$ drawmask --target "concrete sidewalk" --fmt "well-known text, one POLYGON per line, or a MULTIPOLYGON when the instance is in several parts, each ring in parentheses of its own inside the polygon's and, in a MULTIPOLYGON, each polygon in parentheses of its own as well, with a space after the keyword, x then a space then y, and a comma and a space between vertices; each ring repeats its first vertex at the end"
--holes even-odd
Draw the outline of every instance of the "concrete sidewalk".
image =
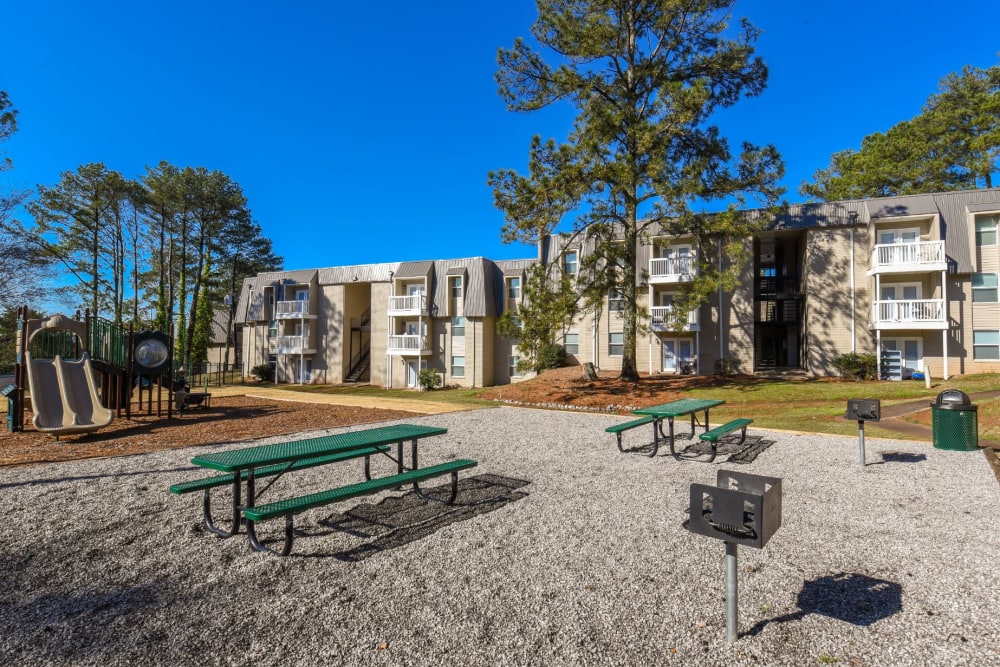
POLYGON ((303 392, 272 387, 258 387, 251 385, 232 385, 221 387, 208 387, 209 392, 214 396, 234 396, 238 395, 275 400, 348 406, 355 407, 393 409, 423 414, 439 414, 476 409, 471 406, 463 406, 450 403, 390 397, 379 397, 303 392))

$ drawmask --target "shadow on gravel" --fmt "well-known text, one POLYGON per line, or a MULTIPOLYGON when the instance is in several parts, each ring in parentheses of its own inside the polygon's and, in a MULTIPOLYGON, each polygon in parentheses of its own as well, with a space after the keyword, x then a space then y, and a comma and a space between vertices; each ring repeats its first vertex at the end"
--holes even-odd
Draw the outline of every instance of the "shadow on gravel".
MULTIPOLYGON (((459 480, 457 500, 451 505, 423 500, 413 492, 397 497, 386 498, 377 504, 362 504, 342 513, 333 513, 318 523, 331 530, 322 532, 296 533, 309 538, 341 532, 370 541, 346 550, 326 553, 302 554, 301 557, 332 557, 349 562, 358 562, 385 551, 402 546, 427 536, 445 526, 463 521, 491 512, 529 495, 519 489, 528 485, 529 481, 488 474, 459 480)), ((446 499, 450 493, 450 482, 438 486, 422 488, 423 493, 434 498, 446 499)))
MULTIPOLYGON (((717 448, 717 457, 714 463, 750 464, 754 460, 776 442, 757 436, 748 435, 742 444, 738 444, 740 440, 739 433, 725 437, 719 441, 717 448)), ((678 453, 689 458, 702 456, 707 458, 711 450, 711 444, 700 440, 691 441, 689 434, 675 435, 675 448, 678 453)), ((652 449, 652 442, 644 445, 624 448, 624 453, 634 453, 648 456, 652 449)), ((665 441, 661 441, 657 455, 664 455, 670 457, 669 448, 665 441)))
POLYGON ((747 636, 756 636, 769 624, 800 620, 809 614, 817 614, 860 626, 869 626, 902 610, 901 586, 897 583, 853 573, 840 573, 819 578, 805 583, 797 598, 799 611, 759 622, 747 632, 747 636))
POLYGON ((874 464, 889 463, 919 463, 927 460, 927 456, 921 453, 895 452, 882 452, 882 461, 875 461, 874 464))

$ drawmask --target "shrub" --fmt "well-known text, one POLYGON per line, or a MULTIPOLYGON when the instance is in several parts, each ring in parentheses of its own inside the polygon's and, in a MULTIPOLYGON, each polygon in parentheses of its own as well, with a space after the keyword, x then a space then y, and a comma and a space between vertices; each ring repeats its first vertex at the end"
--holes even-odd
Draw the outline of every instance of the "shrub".
POLYGON ((715 361, 715 374, 723 376, 732 376, 740 373, 740 363, 738 360, 728 357, 723 357, 715 361))
POLYGON ((418 381, 421 387, 425 390, 431 390, 441 386, 442 384, 442 378, 438 371, 430 369, 421 369, 418 376, 418 381))
POLYGON ((548 369, 560 368, 566 366, 566 352, 564 346, 554 343, 548 343, 539 348, 536 359, 535 370, 538 372, 548 369))
POLYGON ((266 363, 253 367, 251 370, 251 375, 261 381, 268 382, 273 382, 274 378, 274 369, 272 365, 266 363))
POLYGON ((836 361, 834 365, 844 378, 852 380, 875 380, 878 376, 878 358, 873 354, 860 354, 852 352, 841 356, 836 361))

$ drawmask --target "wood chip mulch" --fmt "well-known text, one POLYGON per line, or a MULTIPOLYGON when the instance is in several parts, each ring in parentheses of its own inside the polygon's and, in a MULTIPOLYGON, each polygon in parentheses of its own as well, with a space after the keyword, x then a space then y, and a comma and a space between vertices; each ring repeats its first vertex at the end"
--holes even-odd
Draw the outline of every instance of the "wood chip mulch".
POLYGON ((25 431, 10 434, 4 427, 0 435, 0 468, 101 457, 130 455, 148 452, 255 439, 320 429, 371 423, 417 416, 407 411, 270 400, 243 396, 215 397, 210 405, 187 410, 181 418, 176 413, 168 420, 165 402, 158 417, 155 403, 149 416, 144 405, 141 415, 134 405, 131 420, 119 416, 106 428, 93 433, 56 437, 35 430, 31 423, 32 414, 25 412, 25 431))

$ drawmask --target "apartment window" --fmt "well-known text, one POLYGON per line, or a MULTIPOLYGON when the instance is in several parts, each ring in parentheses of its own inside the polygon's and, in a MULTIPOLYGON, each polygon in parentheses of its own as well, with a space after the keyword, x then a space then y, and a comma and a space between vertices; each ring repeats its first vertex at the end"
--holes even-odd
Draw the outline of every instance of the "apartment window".
POLYGON ((465 377, 465 356, 452 356, 452 366, 451 375, 454 377, 465 377))
POLYGON ((520 299, 521 293, 521 279, 518 277, 513 277, 508 279, 507 295, 509 300, 516 301, 520 299))
POLYGON ((979 273, 977 274, 972 274, 972 299, 973 303, 998 303, 998 274, 994 273, 979 273))
POLYGON ((452 337, 461 337, 465 336, 466 319, 463 317, 452 317, 452 337))
POLYGON ((565 253, 564 264, 564 270, 567 275, 575 275, 578 271, 578 253, 575 251, 569 251, 565 253))
POLYGON ((461 276, 456 277, 452 277, 450 290, 452 299, 461 299, 463 291, 463 281, 461 276))
POLYGON ((981 330, 973 332, 973 360, 994 361, 1000 360, 1000 330, 981 330))
POLYGON ((620 312, 624 310, 624 297, 621 291, 616 288, 610 288, 608 295, 608 303, 609 311, 614 312, 620 312))
POLYGON ((276 338, 278 335, 278 324, 277 320, 270 320, 268 327, 268 338, 276 338))
POLYGON ((992 246, 997 246, 998 230, 998 220, 1000 220, 1000 216, 993 216, 975 220, 975 234, 977 247, 992 246))
POLYGON ((610 356, 623 356, 624 350, 624 332, 609 332, 609 343, 608 352, 610 356))
POLYGON ((564 347, 567 354, 579 354, 579 333, 567 333, 564 337, 564 347))

